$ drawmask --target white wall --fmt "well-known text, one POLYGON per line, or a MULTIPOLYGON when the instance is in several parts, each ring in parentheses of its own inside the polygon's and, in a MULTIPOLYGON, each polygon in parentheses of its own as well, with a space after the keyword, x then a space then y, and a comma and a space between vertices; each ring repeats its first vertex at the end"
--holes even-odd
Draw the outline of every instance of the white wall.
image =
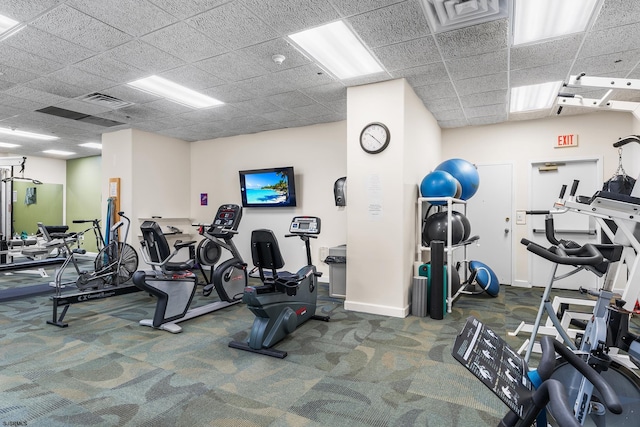
POLYGON ((328 281, 329 267, 320 261, 320 248, 346 244, 346 213, 351 195, 347 195, 347 207, 336 208, 333 195, 333 185, 336 179, 346 175, 346 121, 304 127, 278 130, 191 143, 189 206, 192 218, 197 222, 211 223, 219 205, 231 203, 241 205, 241 198, 238 171, 243 170, 287 166, 294 166, 296 178, 297 208, 243 208, 243 217, 234 241, 245 261, 251 266, 250 245, 251 230, 265 228, 273 230, 278 240, 288 270, 296 271, 306 263, 306 254, 303 243, 297 238, 284 238, 293 217, 301 215, 321 217, 321 233, 318 238, 311 240, 313 262, 325 275, 320 281, 328 281), (200 193, 208 193, 208 206, 200 206, 200 193))
MULTIPOLYGON (((120 197, 120 208, 132 220, 131 229, 128 241, 139 249, 139 218, 153 216, 190 218, 189 196, 190 192, 190 158, 189 143, 178 139, 142 131, 129 129, 103 134, 103 155, 102 168, 103 184, 102 193, 105 204, 109 194, 108 185, 109 178, 121 178, 120 197)), ((141 268, 145 268, 141 260, 141 268)))
MULTIPOLYGON (((529 181, 530 165, 531 161, 552 160, 561 160, 571 158, 603 157, 603 176, 605 180, 613 174, 618 164, 618 152, 612 145, 618 138, 634 133, 635 120, 630 113, 597 112, 589 115, 578 115, 517 122, 511 122, 493 125, 452 129, 444 129, 442 133, 442 159, 458 157, 480 164, 509 163, 513 164, 515 196, 514 210, 543 209, 529 206, 529 181), (574 148, 554 148, 557 136, 563 134, 578 134, 579 146, 574 148)), ((522 237, 527 237, 527 225, 514 225, 515 272, 514 281, 528 281, 527 250, 519 243, 522 237)), ((630 164, 625 164, 625 168, 634 169, 630 164)), ((548 191, 558 192, 559 188, 548 191)), ((631 155, 628 160, 634 160, 631 155)), ((511 218, 515 218, 514 211, 511 218)))

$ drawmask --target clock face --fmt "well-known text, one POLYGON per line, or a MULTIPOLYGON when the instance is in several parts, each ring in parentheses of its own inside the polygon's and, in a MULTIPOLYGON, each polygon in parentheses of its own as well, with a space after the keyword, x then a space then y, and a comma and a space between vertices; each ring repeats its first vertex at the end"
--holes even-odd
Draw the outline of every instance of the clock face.
POLYGON ((390 134, 388 129, 383 123, 371 123, 364 128, 360 136, 360 142, 362 149, 371 154, 382 152, 388 145, 390 140, 390 134))

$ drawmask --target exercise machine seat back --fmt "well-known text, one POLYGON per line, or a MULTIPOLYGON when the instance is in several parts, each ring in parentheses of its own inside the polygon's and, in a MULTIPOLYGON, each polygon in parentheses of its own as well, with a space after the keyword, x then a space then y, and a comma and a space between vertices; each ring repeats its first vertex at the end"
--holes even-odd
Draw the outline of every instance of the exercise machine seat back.
POLYGON ((141 226, 141 230, 144 240, 143 248, 154 270, 148 271, 136 271, 132 277, 133 283, 139 288, 157 297, 156 309, 151 324, 154 328, 158 328, 167 323, 184 317, 187 312, 195 294, 197 286, 197 276, 190 271, 195 262, 192 258, 186 261, 172 262, 168 260, 180 250, 181 242, 176 242, 175 250, 172 254, 169 244, 160 227, 155 221, 144 221, 141 226), (155 269, 159 267, 161 271, 155 269))
POLYGON ((276 282, 278 278, 291 279, 297 275, 287 271, 277 271, 285 267, 285 262, 280 251, 278 242, 272 230, 266 229, 259 229, 252 232, 251 241, 251 252, 253 264, 259 271, 261 281, 265 284, 266 288, 261 289, 261 291, 267 291, 269 287, 279 288, 276 282), (265 269, 270 271, 265 273, 265 269))
POLYGON ((171 250, 167 240, 161 230, 160 226, 154 221, 144 221, 141 226, 141 230, 148 255, 153 263, 161 264, 162 271, 181 271, 193 269, 194 264, 193 258, 183 262, 175 262, 167 261, 171 255, 171 250))

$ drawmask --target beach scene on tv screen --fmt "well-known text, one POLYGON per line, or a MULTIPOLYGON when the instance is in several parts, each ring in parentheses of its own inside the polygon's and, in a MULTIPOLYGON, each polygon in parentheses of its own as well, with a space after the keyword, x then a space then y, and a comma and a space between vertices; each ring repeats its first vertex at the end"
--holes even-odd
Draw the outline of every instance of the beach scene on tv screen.
POLYGON ((282 204, 288 201, 288 178, 285 171, 281 172, 270 172, 250 174, 245 175, 245 191, 248 204, 282 204))

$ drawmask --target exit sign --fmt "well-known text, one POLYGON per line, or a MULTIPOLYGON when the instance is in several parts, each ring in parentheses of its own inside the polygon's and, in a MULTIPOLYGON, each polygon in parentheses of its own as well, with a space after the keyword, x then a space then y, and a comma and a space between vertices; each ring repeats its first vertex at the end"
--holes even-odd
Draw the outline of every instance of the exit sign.
POLYGON ((556 143, 555 148, 574 147, 578 147, 578 135, 576 134, 567 134, 563 135, 558 135, 556 143))

